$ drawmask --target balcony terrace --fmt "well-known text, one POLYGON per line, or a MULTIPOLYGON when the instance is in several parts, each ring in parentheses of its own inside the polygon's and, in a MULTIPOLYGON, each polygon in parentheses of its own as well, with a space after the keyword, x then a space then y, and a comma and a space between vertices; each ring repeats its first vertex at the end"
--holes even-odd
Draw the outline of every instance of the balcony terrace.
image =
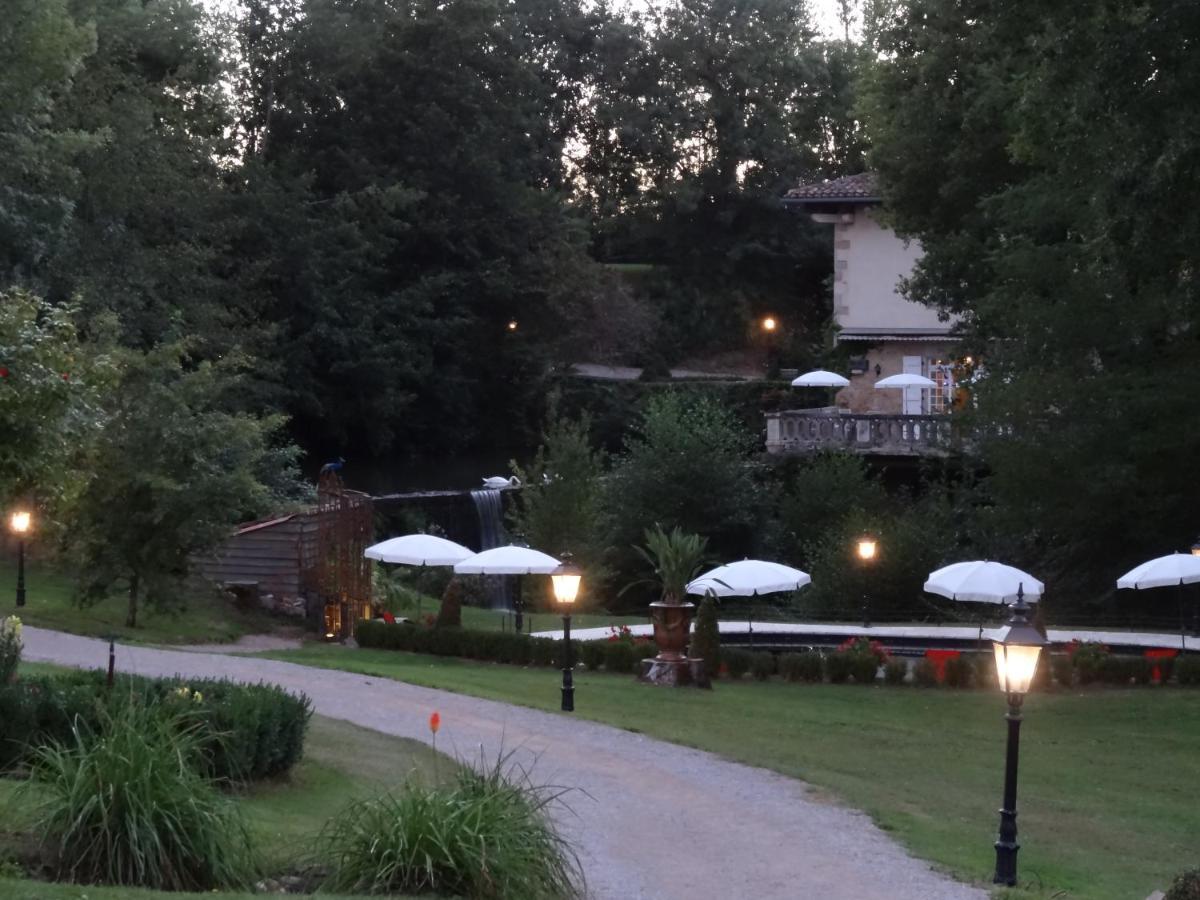
POLYGON ((950 415, 860 413, 852 413, 833 408, 780 410, 766 414, 767 433, 766 444, 767 452, 775 454, 806 454, 827 451, 842 451, 865 455, 901 457, 944 457, 954 452, 950 415))

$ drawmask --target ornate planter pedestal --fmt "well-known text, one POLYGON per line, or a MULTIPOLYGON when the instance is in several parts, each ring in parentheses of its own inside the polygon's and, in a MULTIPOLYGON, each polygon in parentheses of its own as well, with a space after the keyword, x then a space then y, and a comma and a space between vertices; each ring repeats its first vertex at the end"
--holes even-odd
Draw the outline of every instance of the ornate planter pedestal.
POLYGON ((658 656, 643 661, 638 680, 658 685, 671 686, 696 685, 702 687, 710 687, 701 660, 687 658, 686 651, 690 638, 690 624, 696 608, 693 603, 673 604, 655 602, 650 605, 655 641, 659 649, 658 656))

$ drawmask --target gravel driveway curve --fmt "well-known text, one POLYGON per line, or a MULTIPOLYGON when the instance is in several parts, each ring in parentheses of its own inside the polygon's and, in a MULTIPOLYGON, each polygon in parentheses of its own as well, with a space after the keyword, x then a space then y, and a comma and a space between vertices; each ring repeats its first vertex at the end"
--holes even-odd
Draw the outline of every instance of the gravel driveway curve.
MULTIPOLYGON (((588 879, 589 897, 606 900, 985 900, 987 893, 943 876, 909 855, 861 813, 825 801, 801 781, 590 721, 356 674, 314 668, 273 660, 117 645, 117 670, 144 675, 221 676, 243 681, 267 681, 310 696, 318 713, 390 734, 428 741, 428 717, 435 708, 442 715, 439 748, 477 759, 481 748, 493 758, 500 745, 536 755, 536 781, 582 789, 568 798, 574 813, 562 816, 562 828, 577 845, 588 879)), ((106 666, 107 646, 103 641, 29 627, 24 630, 25 659, 88 668, 106 666)))

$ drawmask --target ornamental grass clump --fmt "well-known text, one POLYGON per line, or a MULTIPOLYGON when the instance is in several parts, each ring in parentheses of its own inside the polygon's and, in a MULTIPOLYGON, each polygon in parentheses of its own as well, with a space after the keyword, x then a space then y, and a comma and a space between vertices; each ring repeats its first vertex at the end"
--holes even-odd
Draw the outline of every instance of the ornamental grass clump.
POLYGON ((0 684, 5 684, 14 680, 18 666, 20 662, 23 645, 21 636, 22 632, 22 625, 20 619, 13 617, 0 618, 0 684))
POLYGON ((562 790, 534 786, 525 770, 509 765, 511 754, 505 754, 484 773, 463 767, 452 783, 430 787, 410 781, 399 790, 377 799, 353 803, 326 826, 317 843, 318 860, 330 870, 323 889, 336 893, 409 894, 433 893, 475 900, 565 900, 582 894, 582 870, 572 848, 556 831, 549 819, 548 809, 561 801, 562 790))
POLYGON ((189 722, 183 713, 168 714, 132 700, 102 712, 96 731, 76 725, 69 741, 40 747, 34 754, 33 777, 39 788, 34 806, 36 829, 57 880, 144 887, 173 891, 199 891, 242 886, 250 881, 252 865, 247 828, 231 801, 200 773, 200 758, 207 735, 201 722, 189 722))

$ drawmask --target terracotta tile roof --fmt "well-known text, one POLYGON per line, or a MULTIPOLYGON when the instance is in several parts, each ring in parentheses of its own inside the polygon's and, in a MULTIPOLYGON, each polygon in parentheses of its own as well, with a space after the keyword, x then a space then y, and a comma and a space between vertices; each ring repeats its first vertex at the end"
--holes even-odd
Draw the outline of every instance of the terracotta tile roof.
POLYGON ((801 185, 788 191, 784 197, 785 202, 812 203, 839 201, 878 202, 880 198, 876 181, 872 173, 866 172, 810 184, 801 185))

